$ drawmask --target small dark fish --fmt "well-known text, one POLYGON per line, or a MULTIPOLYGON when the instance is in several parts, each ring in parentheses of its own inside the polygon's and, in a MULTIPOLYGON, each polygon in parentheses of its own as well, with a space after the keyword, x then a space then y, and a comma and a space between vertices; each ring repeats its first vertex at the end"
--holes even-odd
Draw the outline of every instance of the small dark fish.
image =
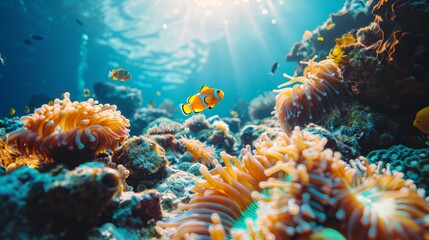
POLYGON ((40 35, 31 35, 31 38, 35 40, 42 41, 40 40, 44 40, 44 37, 40 35))
POLYGON ((269 73, 272 77, 279 66, 279 63, 277 62, 275 62, 272 67, 270 72, 269 73))
POLYGON ((77 23, 81 26, 83 26, 83 24, 80 20, 76 18, 77 19, 75 19, 77 23))
POLYGON ((25 39, 24 41, 27 45, 31 45, 31 41, 29 39, 25 39))

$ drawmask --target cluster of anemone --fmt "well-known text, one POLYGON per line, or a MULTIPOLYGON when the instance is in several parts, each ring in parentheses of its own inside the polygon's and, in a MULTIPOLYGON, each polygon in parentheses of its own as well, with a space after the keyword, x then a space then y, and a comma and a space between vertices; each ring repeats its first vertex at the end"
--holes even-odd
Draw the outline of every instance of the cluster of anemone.
POLYGON ((190 153, 192 155, 195 162, 199 159, 200 159, 202 164, 206 165, 210 165, 211 161, 216 157, 214 148, 210 146, 207 146, 202 142, 192 137, 188 138, 186 136, 182 136, 179 140, 182 144, 184 144, 186 148, 186 152, 190 153))
POLYGON ((253 99, 250 103, 248 108, 248 112, 250 117, 253 121, 262 119, 271 116, 273 109, 276 103, 275 93, 271 92, 266 92, 262 94, 253 99))
POLYGON ((255 146, 255 150, 251 151, 250 146, 242 149, 242 160, 222 152, 220 156, 225 166, 221 165, 217 159, 213 160, 214 169, 209 170, 204 165, 199 169, 205 180, 197 182, 192 190, 196 192, 191 196, 189 203, 178 206, 184 212, 167 222, 161 222, 160 226, 177 228, 170 236, 171 239, 207 238, 218 239, 295 239, 299 237, 307 237, 318 233, 327 227, 333 228, 350 239, 427 239, 429 235, 429 207, 421 190, 416 188, 411 180, 402 179, 403 174, 369 163, 364 157, 346 164, 339 153, 325 148, 328 139, 295 129, 290 136, 280 132, 273 140, 263 133, 255 146))
POLYGON ((275 112, 279 119, 281 125, 285 132, 289 132, 296 126, 304 126, 311 122, 317 123, 324 116, 338 105, 339 98, 346 90, 341 71, 332 59, 326 59, 319 62, 314 61, 317 55, 307 62, 301 62, 309 65, 304 70, 303 76, 292 77, 285 74, 283 75, 291 80, 278 86, 280 89, 274 91, 278 93, 276 97, 275 112))
POLYGON ((98 153, 109 149, 113 151, 118 148, 119 143, 123 143, 129 134, 129 122, 117 109, 115 105, 101 104, 91 98, 86 101, 80 102, 70 100, 70 94, 66 92, 63 100, 55 99, 52 105, 45 104, 35 110, 33 114, 20 118, 24 123, 24 127, 8 134, 7 139, 7 145, 14 147, 22 156, 27 157, 44 159, 47 161, 73 161, 77 162, 87 160, 93 157, 98 153))
POLYGON ((148 130, 147 128, 146 134, 150 135, 169 134, 174 134, 181 130, 183 127, 184 126, 180 123, 173 121, 171 122, 163 122, 158 125, 151 127, 148 130))

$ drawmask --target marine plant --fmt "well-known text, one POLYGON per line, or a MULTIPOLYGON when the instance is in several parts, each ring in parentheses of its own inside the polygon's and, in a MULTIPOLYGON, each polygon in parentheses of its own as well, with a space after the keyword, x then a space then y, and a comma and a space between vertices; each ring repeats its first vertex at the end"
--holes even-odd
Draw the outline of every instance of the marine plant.
POLYGON ((277 92, 276 99, 275 112, 278 117, 283 130, 288 133, 296 126, 303 126, 311 122, 317 123, 319 121, 340 102, 341 93, 345 93, 346 90, 341 71, 333 59, 326 59, 319 62, 314 61, 317 55, 307 62, 300 62, 309 65, 304 69, 303 76, 295 77, 285 75, 289 81, 278 86, 279 89, 273 91, 277 92))
POLYGON ((91 98, 83 102, 71 101, 70 94, 66 92, 63 100, 55 99, 52 105, 45 104, 35 110, 33 114, 28 115, 21 118, 24 123, 24 127, 8 134, 7 139, 7 144, 17 149, 24 157, 36 157, 50 161, 54 161, 73 162, 78 163, 89 159, 93 157, 98 153, 108 149, 113 150, 117 149, 119 143, 123 143, 129 134, 129 121, 117 109, 115 105, 105 104, 101 104, 91 98))
POLYGON ((210 165, 212 160, 216 157, 214 148, 206 145, 198 140, 192 137, 189 138, 185 136, 183 136, 178 140, 185 145, 186 149, 186 151, 192 155, 195 163, 199 159, 201 159, 201 163, 205 165, 210 165))
POLYGON ((176 231, 169 235, 171 239, 207 238, 218 239, 294 239, 318 233, 328 227, 332 228, 351 239, 425 239, 429 237, 428 223, 429 209, 421 191, 409 180, 404 180, 401 173, 392 173, 389 168, 383 169, 379 166, 369 164, 364 157, 348 164, 342 160, 340 154, 324 147, 328 140, 296 128, 290 136, 280 131, 272 141, 265 133, 261 135, 252 152, 249 145, 242 152, 242 160, 222 152, 220 156, 224 163, 224 168, 217 159, 213 160, 215 168, 209 171, 204 165, 199 169, 205 180, 196 183, 189 203, 178 206, 184 212, 169 221, 159 223, 163 227, 175 227, 176 231))

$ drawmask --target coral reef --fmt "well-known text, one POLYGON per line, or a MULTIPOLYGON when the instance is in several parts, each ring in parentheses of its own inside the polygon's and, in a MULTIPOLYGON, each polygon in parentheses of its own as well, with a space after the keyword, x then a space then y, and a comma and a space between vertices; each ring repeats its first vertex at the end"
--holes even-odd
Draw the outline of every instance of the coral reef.
POLYGON ((11 132, 23 126, 23 123, 16 117, 12 118, 6 118, 0 119, 0 138, 5 138, 7 133, 11 132))
POLYGON ((389 0, 391 1, 379 1, 373 9, 372 13, 376 16, 375 20, 381 28, 382 34, 382 41, 378 47, 377 51, 378 57, 398 66, 415 72, 427 73, 429 58, 428 48, 429 36, 428 28, 421 22, 426 22, 429 18, 429 6, 428 2, 423 0, 411 1, 389 0))
POLYGON ((148 127, 145 132, 146 134, 151 135, 171 134, 173 134, 173 135, 179 131, 183 128, 183 124, 170 120, 168 120, 164 118, 159 118, 162 119, 161 121, 158 119, 154 121, 159 122, 159 124, 149 124, 148 127))
POLYGON ((275 91, 277 92, 275 110, 277 116, 284 131, 289 132, 296 126, 304 126, 310 122, 317 123, 330 111, 336 107, 340 101, 339 97, 345 93, 347 93, 341 72, 339 68, 332 59, 326 59, 319 62, 315 62, 316 55, 308 62, 305 63, 309 65, 304 70, 303 76, 295 77, 286 76, 291 80, 278 86, 280 89, 275 91))
MULTIPOLYGON (((313 56, 317 55, 323 57, 328 55, 329 49, 333 48, 335 43, 334 39, 338 38, 346 32, 355 29, 368 25, 374 18, 370 11, 376 2, 376 1, 347 0, 345 3, 343 8, 337 13, 333 14, 320 26, 313 30, 310 38, 303 38, 300 42, 294 43, 293 47, 286 57, 286 61, 294 61, 298 62, 311 59, 313 56), (323 41, 318 40, 318 37, 323 37, 323 41), (328 26, 335 26, 333 27, 328 29, 328 26)), ((300 75, 300 70, 295 74, 300 75)))
POLYGON ((428 194, 429 192, 429 148, 415 149, 409 148, 405 146, 401 145, 395 145, 388 149, 375 150, 371 152, 367 155, 368 160, 372 163, 378 163, 379 160, 385 165, 390 164, 390 168, 393 170, 404 173, 404 178, 413 180, 417 187, 424 188, 428 194))
POLYGON ((114 199, 106 211, 111 216, 107 217, 114 225, 124 227, 130 229, 140 229, 152 225, 157 221, 161 219, 162 215, 161 206, 161 197, 159 192, 153 189, 145 190, 146 191, 136 193, 132 192, 125 192, 120 195, 119 198, 114 199))
POLYGON ((94 91, 98 100, 102 102, 108 102, 117 106, 121 111, 124 116, 130 119, 136 111, 138 107, 142 105, 143 101, 142 94, 140 90, 136 88, 132 88, 121 85, 117 85, 113 83, 108 83, 110 82, 104 83, 99 82, 94 84, 94 91))
POLYGON ((64 93, 64 100, 55 99, 52 106, 46 104, 35 110, 33 114, 20 118, 24 123, 24 127, 8 134, 7 140, 7 144, 14 147, 25 157, 39 158, 71 165, 75 166, 94 157, 98 153, 107 149, 114 150, 128 137, 129 131, 129 122, 125 117, 120 114, 115 105, 105 104, 98 104, 98 102, 92 99, 82 102, 71 102, 69 93, 64 93))
POLYGON ((271 92, 266 92, 260 95, 259 95, 251 101, 249 106, 248 108, 248 112, 251 120, 253 121, 262 119, 271 116, 275 105, 276 105, 276 102, 275 93, 271 92))
POLYGON ((0 190, 0 209, 2 213, 0 219, 2 226, 0 237, 4 239, 51 238, 84 238, 97 223, 99 216, 109 203, 114 195, 118 192, 120 185, 119 177, 114 169, 104 168, 104 164, 98 163, 87 163, 71 171, 58 168, 46 173, 40 173, 35 169, 23 167, 4 175, 0 176, 0 182, 2 186, 0 190))
POLYGON ((129 177, 127 178, 126 182, 135 189, 140 190, 151 187, 166 174, 164 174, 165 166, 169 163, 165 155, 165 150, 161 147, 153 140, 144 136, 140 136, 138 137, 133 137, 129 139, 116 151, 114 153, 112 157, 112 161, 117 164, 122 164, 126 169, 130 171, 129 177))
POLYGON ((170 176, 161 184, 157 186, 157 190, 159 191, 162 196, 162 209, 170 211, 176 209, 179 203, 183 203, 188 201, 191 194, 190 190, 198 178, 193 175, 193 174, 182 171, 177 171, 170 173, 170 176))
POLYGON ((152 122, 159 118, 163 117, 164 118, 171 118, 172 114, 172 113, 168 112, 164 109, 154 108, 138 108, 131 119, 130 118, 131 126, 131 134, 134 135, 140 135, 145 128, 152 122))
POLYGON ((185 212, 167 222, 159 222, 160 227, 176 227, 175 232, 171 233, 170 238, 179 239, 211 237, 217 239, 225 239, 229 237, 236 239, 293 239, 297 237, 319 232, 325 225, 333 228, 351 239, 407 238, 422 239, 429 237, 426 220, 429 215, 429 207, 422 194, 410 180, 402 180, 403 174, 369 164, 368 160, 364 158, 352 161, 348 164, 341 160, 341 154, 324 147, 328 139, 295 129, 290 137, 280 132, 273 141, 263 133, 252 154, 250 147, 242 150, 242 160, 221 152, 221 157, 226 167, 221 166, 218 160, 212 160, 215 167, 211 172, 204 165, 199 169, 205 180, 196 183, 189 203, 178 205, 185 212), (386 208, 377 206, 388 204, 386 208))

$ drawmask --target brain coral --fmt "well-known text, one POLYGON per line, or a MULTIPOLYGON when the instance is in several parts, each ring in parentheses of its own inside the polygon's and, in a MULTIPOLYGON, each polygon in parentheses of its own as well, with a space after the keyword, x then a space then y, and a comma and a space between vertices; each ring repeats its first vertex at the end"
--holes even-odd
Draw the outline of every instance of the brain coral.
POLYGON ((7 138, 7 144, 16 147, 19 152, 25 156, 39 156, 50 161, 63 161, 68 163, 72 160, 76 163, 87 160, 99 152, 105 151, 107 149, 115 150, 128 136, 129 132, 129 122, 117 109, 115 105, 101 104, 91 98, 84 102, 70 101, 70 94, 66 92, 63 100, 55 99, 52 106, 46 104, 35 110, 33 114, 20 118, 24 123, 24 127, 9 134, 7 138))
POLYGON ((184 212, 172 220, 159 224, 165 227, 176 227, 176 231, 170 235, 170 239, 203 239, 211 237, 213 239, 297 239, 319 231, 328 226, 347 236, 347 239, 427 239, 429 235, 428 227, 429 207, 422 194, 410 180, 404 180, 401 173, 392 173, 389 168, 385 169, 369 164, 365 158, 354 161, 349 165, 341 159, 341 155, 325 147, 327 139, 295 128, 290 137, 281 132, 272 140, 263 133, 253 151, 248 147, 242 150, 242 160, 222 152, 221 157, 226 167, 221 166, 218 160, 213 160, 215 168, 209 171, 204 165, 199 169, 205 180, 196 183, 189 204, 178 205, 184 212))
POLYGON ((277 92, 275 110, 276 114, 279 118, 281 125, 285 132, 288 132, 296 126, 303 126, 311 122, 317 122, 321 120, 324 114, 333 109, 337 104, 338 98, 340 94, 346 92, 340 68, 335 63, 332 59, 326 59, 319 62, 313 60, 318 56, 314 56, 309 62, 302 62, 309 65, 304 70, 303 76, 295 77, 285 76, 291 80, 278 86, 281 89, 273 91, 277 92))

